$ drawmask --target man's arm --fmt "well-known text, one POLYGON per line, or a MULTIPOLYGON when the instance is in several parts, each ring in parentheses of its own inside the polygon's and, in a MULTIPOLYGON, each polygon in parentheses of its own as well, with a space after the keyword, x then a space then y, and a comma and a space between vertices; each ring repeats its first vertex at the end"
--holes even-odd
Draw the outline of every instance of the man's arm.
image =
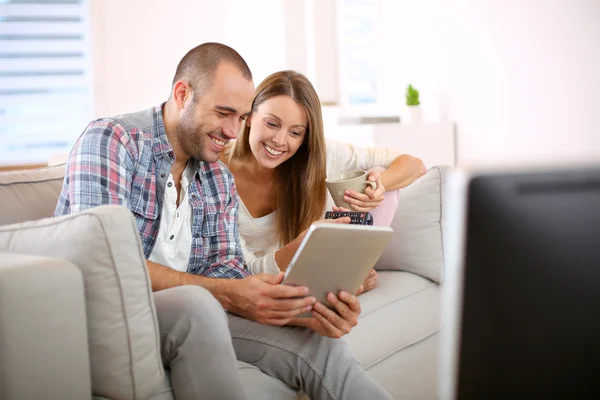
POLYGON ((148 261, 147 264, 151 279, 153 291, 161 290, 183 285, 199 285, 210 291, 226 310, 233 314, 265 324, 278 325, 285 325, 299 314, 310 310, 315 301, 314 297, 305 297, 308 293, 308 289, 301 287, 295 287, 279 284, 283 278, 283 272, 276 276, 265 274, 252 275, 244 279, 211 278, 182 272, 148 261))
POLYGON ((152 291, 158 291, 184 285, 195 285, 202 286, 213 294, 221 303, 225 309, 231 309, 232 306, 229 294, 231 290, 234 290, 235 282, 238 280, 211 278, 178 271, 163 265, 147 260, 147 266, 152 284, 152 291))

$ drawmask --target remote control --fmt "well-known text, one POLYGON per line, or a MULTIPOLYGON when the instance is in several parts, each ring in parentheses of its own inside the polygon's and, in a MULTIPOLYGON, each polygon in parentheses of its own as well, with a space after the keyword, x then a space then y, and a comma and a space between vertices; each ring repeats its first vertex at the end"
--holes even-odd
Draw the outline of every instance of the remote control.
POLYGON ((341 212, 327 211, 325 215, 325 219, 335 219, 343 217, 350 217, 351 219, 350 224, 365 225, 373 225, 373 218, 371 214, 367 212, 341 212))

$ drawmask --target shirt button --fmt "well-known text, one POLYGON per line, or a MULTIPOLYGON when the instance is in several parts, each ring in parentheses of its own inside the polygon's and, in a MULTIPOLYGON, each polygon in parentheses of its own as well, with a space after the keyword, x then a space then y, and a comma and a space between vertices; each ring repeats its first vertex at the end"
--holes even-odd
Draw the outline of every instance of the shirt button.
POLYGON ((162 173, 160 176, 162 177, 160 178, 165 178, 166 174, 162 173))
POLYGON ((197 196, 196 195, 192 195, 192 199, 195 200, 197 199, 197 196))
POLYGON ((168 187, 172 187, 172 183, 170 181, 167 185, 168 187))
POLYGON ((194 236, 195 238, 199 238, 199 234, 197 233, 195 233, 194 236))
POLYGON ((175 236, 173 235, 171 235, 170 238, 170 240, 173 240, 175 236))

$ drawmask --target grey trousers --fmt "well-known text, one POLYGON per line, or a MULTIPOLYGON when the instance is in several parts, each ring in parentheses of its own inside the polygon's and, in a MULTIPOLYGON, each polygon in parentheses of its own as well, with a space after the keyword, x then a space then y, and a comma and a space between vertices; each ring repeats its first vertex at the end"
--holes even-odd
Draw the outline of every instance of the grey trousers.
POLYGON ((247 399, 238 368, 229 332, 226 314, 220 303, 204 288, 193 286, 183 286, 156 292, 154 297, 161 339, 161 349, 163 364, 170 369, 170 378, 173 392, 176 400, 218 400, 229 399, 236 400, 247 399))
POLYGON ((365 400, 393 399, 390 395, 362 369, 343 340, 324 337, 306 328, 286 326, 280 327, 262 324, 229 314, 229 326, 237 359, 256 366, 267 374, 282 381, 293 388, 304 391, 312 400, 365 400))
POLYGON ((303 391, 313 400, 391 399, 390 395, 365 373, 343 340, 323 337, 307 329, 298 327, 279 327, 261 324, 225 313, 219 302, 205 289, 190 285, 158 292, 154 295, 161 337, 163 363, 171 369, 171 382, 176 400, 199 399, 229 399, 233 400, 247 398, 235 358, 255 366, 271 377, 279 379, 292 388, 303 391))

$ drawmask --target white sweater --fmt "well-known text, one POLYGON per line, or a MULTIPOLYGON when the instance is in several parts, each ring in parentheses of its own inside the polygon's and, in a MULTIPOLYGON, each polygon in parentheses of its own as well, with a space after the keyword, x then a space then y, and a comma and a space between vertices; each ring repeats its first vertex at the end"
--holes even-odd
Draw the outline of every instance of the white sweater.
MULTIPOLYGON (((240 198, 239 217, 239 223, 240 241, 248 269, 251 274, 266 273, 277 274, 280 270, 274 259, 274 253, 280 248, 276 237, 275 212, 260 218, 253 218, 240 198)), ((349 144, 326 140, 327 151, 326 155, 327 161, 326 170, 328 178, 339 173, 352 170, 366 170, 376 166, 387 168, 400 153, 384 148, 359 148, 349 144)), ((327 191, 326 210, 330 210, 334 203, 331 197, 327 191)))

